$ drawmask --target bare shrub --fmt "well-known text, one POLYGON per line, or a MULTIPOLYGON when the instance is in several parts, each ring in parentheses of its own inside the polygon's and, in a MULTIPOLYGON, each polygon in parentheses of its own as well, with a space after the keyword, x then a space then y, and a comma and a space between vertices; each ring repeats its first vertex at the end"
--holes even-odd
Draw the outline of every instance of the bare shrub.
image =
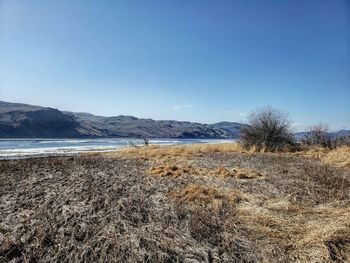
POLYGON ((340 136, 338 137, 337 137, 331 140, 331 148, 334 149, 342 146, 346 146, 350 147, 350 136, 340 136))
POLYGON ((246 148, 255 147, 259 150, 264 149, 268 151, 278 150, 288 145, 293 145, 293 137, 290 131, 290 122, 286 114, 279 110, 273 108, 269 106, 266 106, 251 113, 248 117, 248 125, 243 127, 241 130, 241 134, 240 141, 246 148))
POLYGON ((305 136, 305 137, 302 142, 308 145, 312 145, 319 146, 327 148, 330 148, 331 144, 331 138, 328 132, 329 129, 327 124, 320 123, 319 124, 309 127, 308 131, 305 136))

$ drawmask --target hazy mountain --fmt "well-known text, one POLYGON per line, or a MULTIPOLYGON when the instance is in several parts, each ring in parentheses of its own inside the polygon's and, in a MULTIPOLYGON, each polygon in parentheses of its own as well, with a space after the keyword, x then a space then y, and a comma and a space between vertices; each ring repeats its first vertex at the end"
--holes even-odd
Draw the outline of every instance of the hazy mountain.
POLYGON ((141 119, 131 116, 123 116, 123 115, 112 117, 97 116, 92 114, 86 113, 63 112, 56 109, 17 103, 0 102, 0 137, 3 138, 51 138, 55 138, 72 137, 76 138, 83 137, 137 137, 160 138, 237 138, 242 124, 233 122, 222 122, 214 124, 206 124, 178 121, 169 121, 165 120, 157 121, 150 119, 141 119))
MULTIPOLYGON (((122 115, 111 117, 98 116, 88 113, 60 111, 60 110, 51 108, 18 103, 12 103, 0 101, 0 138, 65 138, 69 137, 76 138, 84 138, 89 137, 93 138, 112 137, 136 137, 159 138, 238 138, 240 129, 244 124, 233 122, 221 122, 213 124, 205 124, 181 121, 162 120, 158 121, 151 119, 145 119, 122 115)), ((331 137, 350 135, 350 130, 341 130, 339 131, 330 133, 331 137)), ((295 139, 301 139, 305 136, 306 132, 300 132, 295 134, 295 139)))

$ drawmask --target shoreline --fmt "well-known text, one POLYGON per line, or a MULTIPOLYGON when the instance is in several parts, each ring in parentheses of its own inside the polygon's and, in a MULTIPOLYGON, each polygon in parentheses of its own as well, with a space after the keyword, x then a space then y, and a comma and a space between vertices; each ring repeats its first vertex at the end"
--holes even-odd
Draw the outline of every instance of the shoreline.
MULTIPOLYGON (((35 145, 31 147, 26 145, 17 146, 18 148, 13 148, 17 145, 12 146, 8 146, 2 149, 0 144, 0 160, 11 159, 39 158, 53 156, 78 155, 92 152, 93 153, 104 152, 117 151, 131 147, 130 143, 132 141, 120 139, 114 141, 98 140, 78 140, 70 139, 68 144, 65 140, 55 140, 51 141, 47 144, 47 140, 38 139, 36 142, 45 142, 45 144, 35 145), (54 142, 60 142, 65 143, 61 145, 61 143, 57 144, 54 142), (103 143, 102 146, 98 144, 103 143)), ((150 141, 150 145, 168 146, 177 145, 207 144, 228 143, 236 142, 236 140, 220 140, 212 139, 214 140, 194 139, 183 140, 173 139, 155 139, 150 141)), ((137 146, 143 146, 143 141, 139 139, 139 140, 133 143, 137 146)))
POLYGON ((62 157, 77 157, 81 156, 88 155, 103 153, 108 153, 120 151, 126 148, 120 148, 122 149, 106 150, 86 151, 73 152, 69 153, 59 154, 61 153, 53 154, 42 154, 34 155, 14 156, 0 156, 0 161, 11 160, 16 160, 35 159, 49 158, 62 157))

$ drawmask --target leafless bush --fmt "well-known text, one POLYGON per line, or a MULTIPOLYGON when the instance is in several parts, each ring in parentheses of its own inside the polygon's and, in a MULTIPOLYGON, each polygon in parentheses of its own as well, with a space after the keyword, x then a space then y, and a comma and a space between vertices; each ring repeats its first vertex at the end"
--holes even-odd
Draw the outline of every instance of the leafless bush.
POLYGON ((269 106, 267 106, 251 113, 248 117, 248 125, 243 127, 241 131, 241 142, 245 147, 249 148, 254 146, 259 150, 263 148, 268 151, 278 150, 287 145, 293 145, 293 137, 290 131, 290 122, 286 114, 280 111, 269 106))
POLYGON ((350 136, 341 136, 337 137, 331 140, 331 148, 334 149, 341 146, 350 146, 350 136))
POLYGON ((321 146, 326 148, 330 148, 331 144, 331 138, 328 132, 328 125, 321 123, 319 123, 319 124, 311 126, 308 130, 303 141, 304 144, 310 145, 321 146))

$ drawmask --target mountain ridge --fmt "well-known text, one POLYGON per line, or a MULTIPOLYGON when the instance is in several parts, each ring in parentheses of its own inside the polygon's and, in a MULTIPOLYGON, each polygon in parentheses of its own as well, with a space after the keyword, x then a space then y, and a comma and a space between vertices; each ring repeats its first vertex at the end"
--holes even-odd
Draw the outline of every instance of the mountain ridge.
POLYGON ((165 138, 211 138, 215 139, 226 138, 238 138, 240 129, 244 124, 233 122, 222 122, 211 124, 204 124, 195 122, 168 120, 157 120, 141 118, 125 115, 121 115, 108 117, 95 115, 90 113, 82 112, 61 111, 53 108, 20 103, 15 103, 0 101, 0 138, 61 138, 65 137, 80 138, 130 137, 165 138))
MULTIPOLYGON (((196 122, 167 120, 154 120, 150 118, 140 118, 128 115, 108 116, 110 117, 96 115, 85 112, 81 112, 61 111, 55 108, 39 106, 21 103, 16 103, 0 101, 0 138, 106 138, 110 137, 129 138, 133 137, 138 138, 192 138, 215 139, 235 139, 239 138, 240 130, 245 124, 235 122, 223 121, 212 124, 205 124, 196 122)), ((332 138, 342 136, 350 135, 350 130, 341 130, 328 133, 332 138)), ((301 140, 307 133, 306 131, 294 133, 295 140, 301 140)))

